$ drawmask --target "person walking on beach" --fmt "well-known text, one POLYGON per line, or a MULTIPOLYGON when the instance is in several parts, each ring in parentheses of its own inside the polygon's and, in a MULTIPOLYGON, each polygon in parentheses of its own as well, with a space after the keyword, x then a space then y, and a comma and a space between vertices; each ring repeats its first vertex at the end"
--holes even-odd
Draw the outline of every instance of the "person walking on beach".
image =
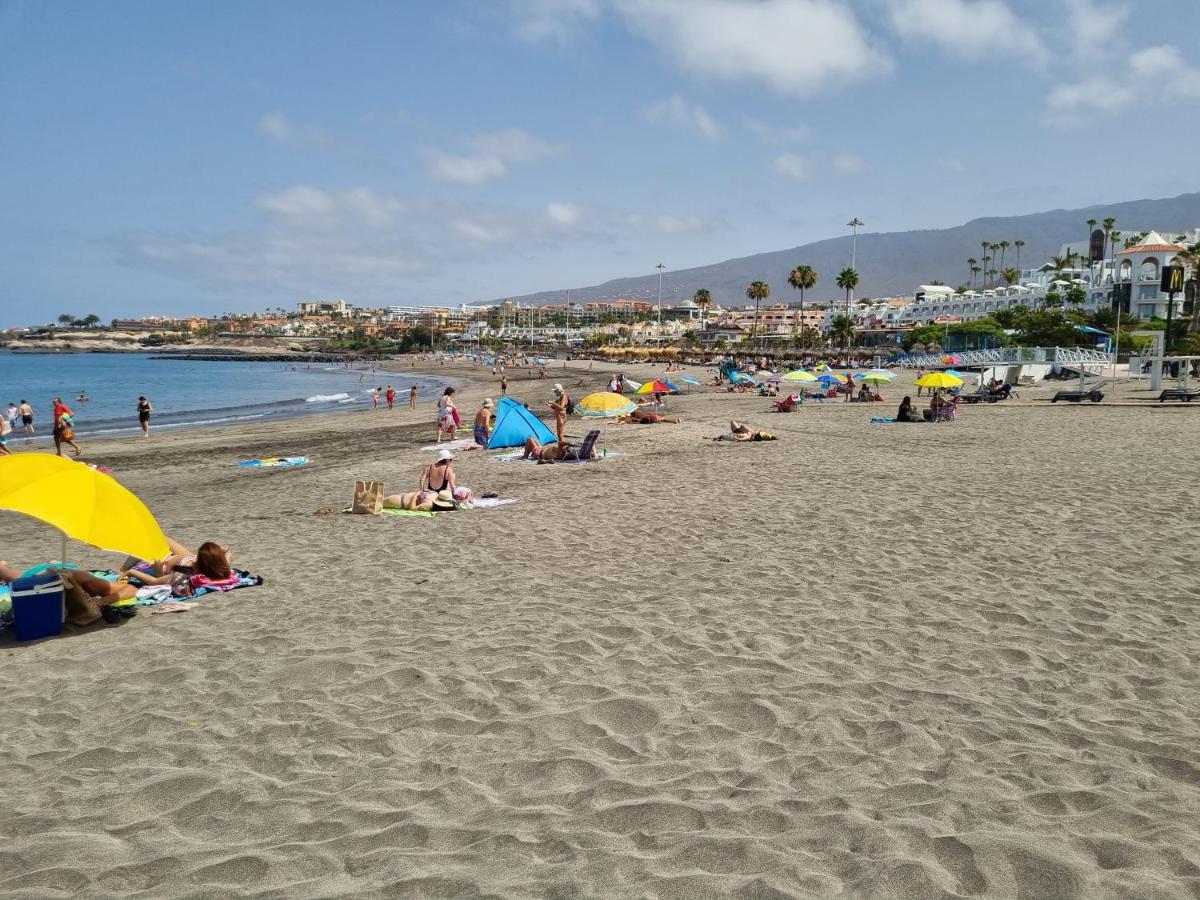
MULTIPOLYGON (((926 373, 924 369, 920 367, 916 374, 916 381, 919 382, 921 378, 923 378, 926 373)), ((917 389, 916 395, 918 398, 922 396, 922 386, 918 384, 917 389)))
POLYGON ((486 398, 475 416, 473 434, 475 443, 482 447, 486 447, 490 438, 490 427, 493 402, 490 398, 486 398))
POLYGON ((81 449, 75 441, 72 425, 72 410, 59 398, 54 398, 53 405, 53 436, 57 455, 62 456, 62 447, 64 443, 70 445, 74 450, 76 458, 81 455, 81 449))
POLYGON ((148 437, 149 435, 152 406, 146 397, 143 395, 138 397, 137 410, 140 426, 144 437, 148 437))
POLYGON ((454 387, 447 387, 438 402, 437 421, 438 430, 437 443, 442 440, 443 434, 448 435, 449 440, 453 441, 458 427, 457 413, 453 401, 454 387))
POLYGON ((372 391, 372 396, 373 408, 378 409, 379 405, 380 398, 381 392, 381 388, 377 387, 372 391))
POLYGON ((507 382, 507 378, 505 374, 502 374, 501 377, 501 384, 500 384, 502 396, 506 396, 508 383, 507 382))
POLYGON ((386 388, 385 396, 388 409, 391 410, 394 408, 394 404, 396 393, 392 385, 388 384, 386 388))
POLYGON ((409 396, 409 401, 410 409, 415 410, 417 409, 417 402, 418 386, 414 384, 410 387, 409 396))
POLYGON ((554 400, 550 401, 549 405, 555 416, 555 428, 557 441, 561 445, 564 440, 564 433, 570 402, 569 397, 561 384, 555 383, 554 388, 554 400))
POLYGON ((25 434, 30 435, 35 435, 34 418, 33 410, 26 400, 22 399, 19 407, 19 411, 25 434))

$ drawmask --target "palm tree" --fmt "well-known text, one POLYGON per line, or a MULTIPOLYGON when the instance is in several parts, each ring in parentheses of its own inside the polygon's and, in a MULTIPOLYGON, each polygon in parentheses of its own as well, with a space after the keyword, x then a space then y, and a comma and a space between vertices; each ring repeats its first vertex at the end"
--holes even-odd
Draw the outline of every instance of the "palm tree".
POLYGON ((1018 239, 1013 242, 1013 244, 1016 250, 1016 260, 1015 267, 1019 273, 1020 271, 1020 252, 1022 247, 1025 246, 1026 241, 1018 239))
POLYGON ((988 282, 990 286, 998 273, 999 275, 998 269, 993 268, 988 271, 988 282))
POLYGON ((987 280, 989 273, 988 264, 992 261, 992 257, 988 255, 984 255, 981 260, 984 278, 981 287, 985 290, 989 285, 987 280))
POLYGON ((788 277, 788 282, 791 287, 800 291, 800 339, 802 344, 805 330, 804 317, 804 290, 814 288, 818 280, 818 273, 810 266, 805 264, 798 266, 792 270, 788 277))
POLYGON ((759 307, 760 301, 770 297, 770 289, 768 283, 761 281, 755 281, 746 288, 746 297, 755 301, 755 306, 754 319, 753 326, 753 334, 756 348, 757 346, 759 307))
POLYGON ((972 282, 972 287, 974 287, 974 276, 979 274, 982 270, 980 266, 971 266, 972 277, 973 275, 972 282))
POLYGON ((1010 268, 1003 270, 1001 274, 1006 283, 1006 285, 1010 287, 1019 280, 1019 272, 1016 268, 1010 267, 1010 268))
POLYGON ((1192 334, 1200 332, 1200 243, 1195 243, 1176 253, 1173 261, 1174 265, 1182 265, 1187 270, 1191 269, 1191 280, 1195 294, 1195 299, 1193 299, 1193 310, 1191 320, 1188 327, 1188 332, 1192 334))
POLYGON ((701 310, 701 330, 705 328, 707 310, 712 303, 712 299, 710 291, 706 289, 698 289, 693 296, 693 301, 701 310))
POLYGON ((984 268, 986 269, 986 264, 989 258, 988 256, 991 245, 989 241, 983 240, 980 244, 982 251, 982 255, 981 253, 984 268))
POLYGON ((859 274, 853 267, 845 267, 838 275, 835 282, 837 286, 845 291, 847 316, 849 314, 851 303, 851 293, 859 285, 859 274))
POLYGON ((974 274, 977 270, 976 268, 978 260, 975 258, 970 258, 966 261, 968 261, 969 268, 972 274, 971 277, 971 286, 974 286, 973 282, 974 274))
POLYGON ((1111 217, 1106 217, 1101 223, 1105 238, 1105 255, 1107 255, 1107 246, 1116 222, 1115 218, 1111 217))
POLYGON ((67 313, 59 314, 57 321, 64 326, 70 326, 75 324, 77 320, 74 315, 67 313))
POLYGON ((1001 252, 1000 268, 1001 272, 1006 271, 1004 263, 1004 259, 1006 251, 1010 244, 1009 240, 1003 240, 999 242, 998 246, 1001 252))
POLYGON ((836 341, 840 341, 843 349, 848 349, 850 340, 854 337, 856 326, 856 322, 852 316, 844 314, 839 314, 832 319, 830 326, 830 333, 832 338, 836 341))

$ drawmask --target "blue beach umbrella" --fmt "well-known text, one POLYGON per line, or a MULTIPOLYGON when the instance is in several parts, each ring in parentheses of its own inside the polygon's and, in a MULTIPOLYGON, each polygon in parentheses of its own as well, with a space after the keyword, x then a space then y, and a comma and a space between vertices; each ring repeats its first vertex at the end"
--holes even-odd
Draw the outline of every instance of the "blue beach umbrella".
POLYGON ((688 384, 697 386, 701 386, 701 381, 692 376, 688 375, 683 375, 681 378, 682 381, 688 384))
POLYGON ((669 388, 671 392, 679 392, 680 388, 665 378, 661 379, 661 383, 665 385, 669 388))
POLYGON ((744 373, 734 371, 729 374, 729 379, 731 383, 737 384, 741 383, 750 384, 755 384, 754 379, 744 373))

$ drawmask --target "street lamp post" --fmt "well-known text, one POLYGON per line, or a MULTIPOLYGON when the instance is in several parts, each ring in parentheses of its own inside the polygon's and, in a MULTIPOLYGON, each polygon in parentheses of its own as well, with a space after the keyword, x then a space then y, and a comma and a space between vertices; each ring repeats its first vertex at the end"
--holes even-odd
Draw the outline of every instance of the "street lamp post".
MULTIPOLYGON (((846 226, 853 228, 852 247, 852 260, 851 269, 856 270, 856 252, 857 228, 865 225, 856 215, 846 226)), ((853 304, 854 296, 854 287, 851 287, 849 294, 850 296, 850 304, 853 304)))
POLYGON ((660 262, 656 267, 659 273, 658 282, 658 298, 657 302, 658 310, 657 317, 660 330, 660 336, 661 338, 662 288, 662 282, 663 272, 665 265, 660 262))

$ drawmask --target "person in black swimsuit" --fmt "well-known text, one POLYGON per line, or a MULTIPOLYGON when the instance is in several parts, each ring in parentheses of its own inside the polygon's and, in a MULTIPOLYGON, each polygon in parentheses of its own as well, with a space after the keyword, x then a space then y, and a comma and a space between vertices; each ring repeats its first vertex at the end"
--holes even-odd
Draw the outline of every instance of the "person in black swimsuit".
POLYGON ((138 400, 137 409, 140 424, 144 437, 148 437, 149 433, 150 420, 152 409, 152 405, 145 396, 139 396, 138 400))

